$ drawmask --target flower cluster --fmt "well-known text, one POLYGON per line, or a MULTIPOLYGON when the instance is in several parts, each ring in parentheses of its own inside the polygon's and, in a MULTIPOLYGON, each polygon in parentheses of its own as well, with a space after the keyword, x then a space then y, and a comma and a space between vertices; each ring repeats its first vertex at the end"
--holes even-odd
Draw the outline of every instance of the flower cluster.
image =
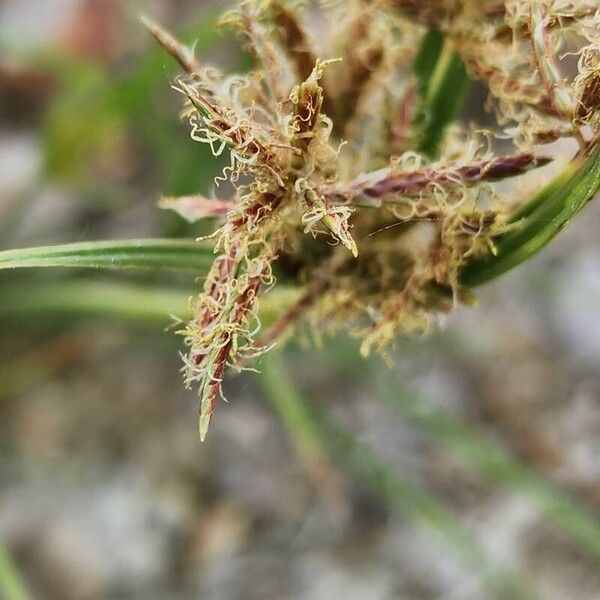
POLYGON ((236 29, 257 64, 255 70, 245 75, 227 75, 199 63, 193 52, 152 22, 147 24, 155 37, 177 60, 185 72, 174 85, 184 96, 193 139, 210 145, 215 155, 228 151, 232 161, 222 174, 233 186, 235 197, 225 200, 190 197, 163 201, 190 220, 214 216, 220 224, 212 236, 216 257, 183 334, 190 349, 186 358, 186 381, 199 384, 201 400, 200 432, 204 438, 220 392, 226 366, 241 367, 248 358, 266 350, 290 328, 303 320, 351 330, 362 338, 362 351, 383 350, 401 334, 427 331, 433 319, 471 296, 460 284, 460 268, 471 258, 494 252, 494 237, 511 226, 508 217, 516 202, 525 202, 527 186, 510 185, 515 179, 551 161, 539 153, 539 145, 564 137, 574 137, 583 149, 600 126, 600 14, 595 2, 568 0, 363 0, 295 5, 276 0, 248 0, 223 17, 223 24, 236 29), (452 60, 487 86, 498 125, 494 132, 441 124, 428 101, 452 60), (261 332, 259 298, 275 283, 275 277, 304 289, 303 296, 268 329, 261 332), (415 66, 428 60, 426 49, 431 32, 443 43, 427 80, 415 66), (512 200, 503 202, 499 189, 512 200))

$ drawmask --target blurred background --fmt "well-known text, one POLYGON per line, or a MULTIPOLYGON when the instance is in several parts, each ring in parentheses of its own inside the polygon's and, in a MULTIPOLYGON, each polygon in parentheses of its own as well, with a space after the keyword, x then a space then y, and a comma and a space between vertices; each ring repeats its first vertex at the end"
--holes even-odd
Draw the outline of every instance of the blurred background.
MULTIPOLYGON (((600 207, 593 204, 542 255, 480 291, 478 307, 455 312, 430 338, 400 341, 390 370, 380 359, 362 360, 352 339, 333 339, 314 349, 294 345, 262 362, 262 373, 228 377, 229 404, 220 404, 206 443, 200 443, 197 431, 197 396, 180 384, 180 338, 167 331, 169 316, 198 285, 194 274, 52 272, 2 273, 0 277, 0 598, 79 600, 112 599, 292 600, 477 599, 493 598, 600 599, 600 207)), ((0 249, 97 239, 196 236, 201 230, 156 207, 158 197, 208 191, 222 164, 189 138, 188 125, 179 121, 180 99, 168 84, 178 69, 150 40, 136 18, 142 10, 195 43, 198 56, 235 71, 249 64, 233 40, 213 27, 222 3, 193 0, 0 0, 0 249)), ((474 89, 469 103, 481 104, 481 91, 474 89)))

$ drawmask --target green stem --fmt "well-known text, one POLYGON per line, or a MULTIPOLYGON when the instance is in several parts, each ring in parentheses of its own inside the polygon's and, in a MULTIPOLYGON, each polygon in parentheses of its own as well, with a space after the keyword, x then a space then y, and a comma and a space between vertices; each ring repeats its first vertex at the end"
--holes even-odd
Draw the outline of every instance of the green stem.
POLYGON ((326 454, 326 446, 322 439, 317 425, 307 406, 303 401, 287 377, 279 351, 275 350, 260 359, 260 380, 263 388, 267 394, 268 399, 278 414, 298 451, 302 456, 311 455, 316 456, 326 454))
POLYGON ((67 280, 62 282, 41 284, 34 282, 5 286, 0 289, 0 319, 6 323, 15 322, 21 324, 35 318, 41 318, 45 320, 49 318, 96 317, 143 323, 168 324, 170 314, 183 318, 188 316, 187 292, 153 288, 139 285, 92 281, 67 280))
POLYGON ((565 494, 547 482, 537 474, 513 459, 499 448, 491 444, 471 429, 452 419, 442 411, 433 409, 424 399, 415 396, 413 392, 396 381, 391 385, 387 377, 382 385, 382 397, 399 411, 405 421, 427 433, 439 443, 462 457, 481 475, 495 484, 522 494, 541 510, 545 517, 568 533, 573 539, 593 557, 600 559, 600 522, 581 507, 565 494))
POLYGON ((367 448, 356 443, 352 437, 313 406, 309 406, 296 389, 287 374, 280 353, 273 352, 263 359, 261 381, 266 394, 293 436, 300 436, 311 444, 326 452, 347 469, 391 509, 430 528, 452 545, 469 565, 476 570, 499 598, 527 598, 531 596, 527 586, 512 575, 493 567, 480 546, 472 536, 446 507, 435 500, 419 486, 395 473, 367 448))
MULTIPOLYGON (((96 317, 121 320, 146 324, 167 325, 171 314, 186 320, 190 315, 189 291, 168 289, 132 284, 123 284, 100 281, 69 280, 53 283, 44 283, 42 287, 38 282, 22 283, 0 287, 0 319, 5 325, 12 323, 20 326, 24 323, 36 318, 47 320, 53 317, 59 319, 78 317, 96 317)), ((297 289, 280 286, 267 293, 261 300, 261 318, 264 327, 274 322, 279 315, 298 300, 300 293, 297 289)))

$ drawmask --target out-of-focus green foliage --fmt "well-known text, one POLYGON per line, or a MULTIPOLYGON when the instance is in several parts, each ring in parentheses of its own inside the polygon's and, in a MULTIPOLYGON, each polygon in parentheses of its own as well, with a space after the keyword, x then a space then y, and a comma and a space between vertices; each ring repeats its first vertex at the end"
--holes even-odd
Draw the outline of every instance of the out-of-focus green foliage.
POLYGON ((24 583, 9 554, 5 547, 0 542, 0 597, 4 600, 28 600, 29 596, 26 590, 24 583))
POLYGON ((313 405, 309 405, 296 388, 286 372, 280 353, 270 353, 262 362, 261 382, 273 406, 281 417, 292 439, 296 440, 298 448, 308 451, 310 456, 316 457, 320 454, 330 457, 360 481, 389 508, 432 530, 446 541, 475 570, 496 597, 516 599, 533 597, 528 584, 515 575, 498 568, 452 512, 418 485, 394 471, 365 446, 355 441, 352 436, 313 405))
MULTIPOLYGON (((152 159, 158 167, 158 180, 154 183, 167 194, 180 195, 206 190, 220 166, 207 148, 191 142, 184 126, 177 124, 164 98, 176 93, 168 88, 168 81, 177 73, 164 53, 150 42, 141 57, 132 57, 131 64, 118 69, 113 69, 89 62, 58 57, 50 62, 50 68, 59 81, 59 94, 52 103, 46 120, 45 133, 48 172, 51 176, 66 177, 85 182, 91 173, 86 172, 92 159, 103 153, 109 153, 122 144, 124 138, 132 140, 129 151, 133 153, 150 150, 152 159)), ((216 14, 211 14, 183 38, 194 43, 198 53, 204 53, 219 41, 219 33, 215 26, 216 14)))
MULTIPOLYGON (((0 286, 0 321, 5 325, 10 324, 35 323, 55 318, 63 324, 68 323, 74 318, 99 318, 157 326, 168 324, 169 315, 181 318, 189 318, 189 290, 130 283, 70 279, 43 284, 43 293, 39 293, 40 283, 30 281, 0 286)), ((280 287, 264 297, 262 325, 267 326, 275 321, 281 312, 293 305, 299 298, 298 290, 292 288, 280 287)))

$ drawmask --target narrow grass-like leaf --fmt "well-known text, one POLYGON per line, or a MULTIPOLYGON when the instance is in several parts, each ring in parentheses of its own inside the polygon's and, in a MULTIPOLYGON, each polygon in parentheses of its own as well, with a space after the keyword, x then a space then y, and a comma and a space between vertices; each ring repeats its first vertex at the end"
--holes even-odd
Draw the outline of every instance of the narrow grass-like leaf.
POLYGON ((550 182, 544 186, 527 201, 512 213, 509 220, 510 223, 517 223, 528 217, 541 207, 553 194, 566 185, 576 172, 577 162, 572 162, 558 175, 550 182))
POLYGON ((432 159, 436 159, 447 128, 458 117, 470 85, 470 80, 462 60, 439 31, 431 30, 425 36, 412 68, 418 80, 418 89, 421 101, 417 125, 420 131, 419 151, 432 159))
POLYGON ((531 596, 527 585, 514 576, 496 568, 478 543, 451 512, 419 486, 394 472, 369 449, 355 442, 351 436, 312 405, 308 405, 296 389, 286 371, 280 354, 273 352, 264 358, 261 370, 261 381, 267 395, 293 436, 300 436, 317 445, 347 469, 391 509, 411 518, 435 531, 456 549, 470 566, 474 568, 499 598, 527 598, 531 596))
POLYGON ((197 271, 207 270, 215 258, 211 248, 191 240, 147 239, 133 240, 89 242, 0 251, 0 269, 44 267, 106 268, 110 269, 125 268, 158 269, 183 269, 197 271))
POLYGON ((475 260, 466 265, 461 274, 461 282, 467 286, 476 286, 487 282, 499 276, 535 255, 566 227, 570 222, 600 190, 600 144, 587 156, 577 159, 567 167, 565 171, 533 198, 526 208, 518 216, 522 215, 520 222, 515 223, 514 229, 496 238, 495 242, 497 253, 484 258, 475 260))
POLYGON ((485 437, 483 433, 454 419, 447 412, 432 406, 430 402, 397 378, 391 380, 387 368, 383 373, 378 360, 365 361, 357 358, 358 354, 353 347, 337 344, 327 355, 338 371, 337 378, 351 377, 360 371, 360 380, 371 390, 375 388, 375 396, 395 408, 406 423, 423 432, 446 450, 461 457, 467 465, 492 484, 521 495, 529 501, 556 527, 560 529, 592 557, 600 559, 600 522, 574 499, 532 469, 515 459, 507 452, 485 437))
POLYGON ((473 429, 454 420, 442 411, 433 408, 423 399, 418 397, 409 389, 403 386, 397 380, 392 386, 387 375, 382 383, 380 396, 396 408, 407 422, 425 432, 447 449, 459 455, 482 476, 491 482, 512 491, 520 493, 541 510, 544 516, 571 536, 573 540, 595 558, 600 559, 600 524, 596 519, 560 490, 550 484, 537 474, 513 459, 501 449, 487 441, 473 429))
POLYGON ((169 324, 169 314, 184 318, 189 316, 188 298, 190 294, 186 291, 170 290, 140 285, 95 281, 68 280, 57 282, 31 282, 0 286, 0 321, 13 323, 20 325, 36 318, 54 318, 61 319, 79 317, 97 317, 105 319, 115 319, 141 323, 153 323, 159 326, 169 324))
POLYGON ((278 352, 276 356, 268 356, 262 359, 260 368, 262 385, 268 395, 269 400, 279 416, 292 441, 299 456, 305 460, 314 460, 327 455, 327 450, 316 425, 309 411, 309 407, 298 397, 296 390, 291 388, 288 380, 277 378, 283 368, 278 352))
MULTIPOLYGON (((171 314, 184 320, 190 317, 190 307, 188 302, 191 292, 187 290, 174 290, 129 283, 125 284, 101 281, 68 280, 53 283, 45 282, 41 285, 37 282, 31 282, 0 286, 0 320, 5 326, 9 323, 19 326, 36 318, 48 319, 93 318, 114 319, 143 324, 168 325, 171 314)), ((279 286, 265 294, 261 301, 261 323, 266 328, 275 321, 280 314, 296 302, 300 294, 299 290, 283 286, 279 286)))
POLYGON ((428 95, 428 89, 434 72, 444 46, 444 35, 438 30, 431 30, 427 32, 422 40, 421 45, 413 63, 413 72, 417 78, 419 94, 425 99, 428 95))

